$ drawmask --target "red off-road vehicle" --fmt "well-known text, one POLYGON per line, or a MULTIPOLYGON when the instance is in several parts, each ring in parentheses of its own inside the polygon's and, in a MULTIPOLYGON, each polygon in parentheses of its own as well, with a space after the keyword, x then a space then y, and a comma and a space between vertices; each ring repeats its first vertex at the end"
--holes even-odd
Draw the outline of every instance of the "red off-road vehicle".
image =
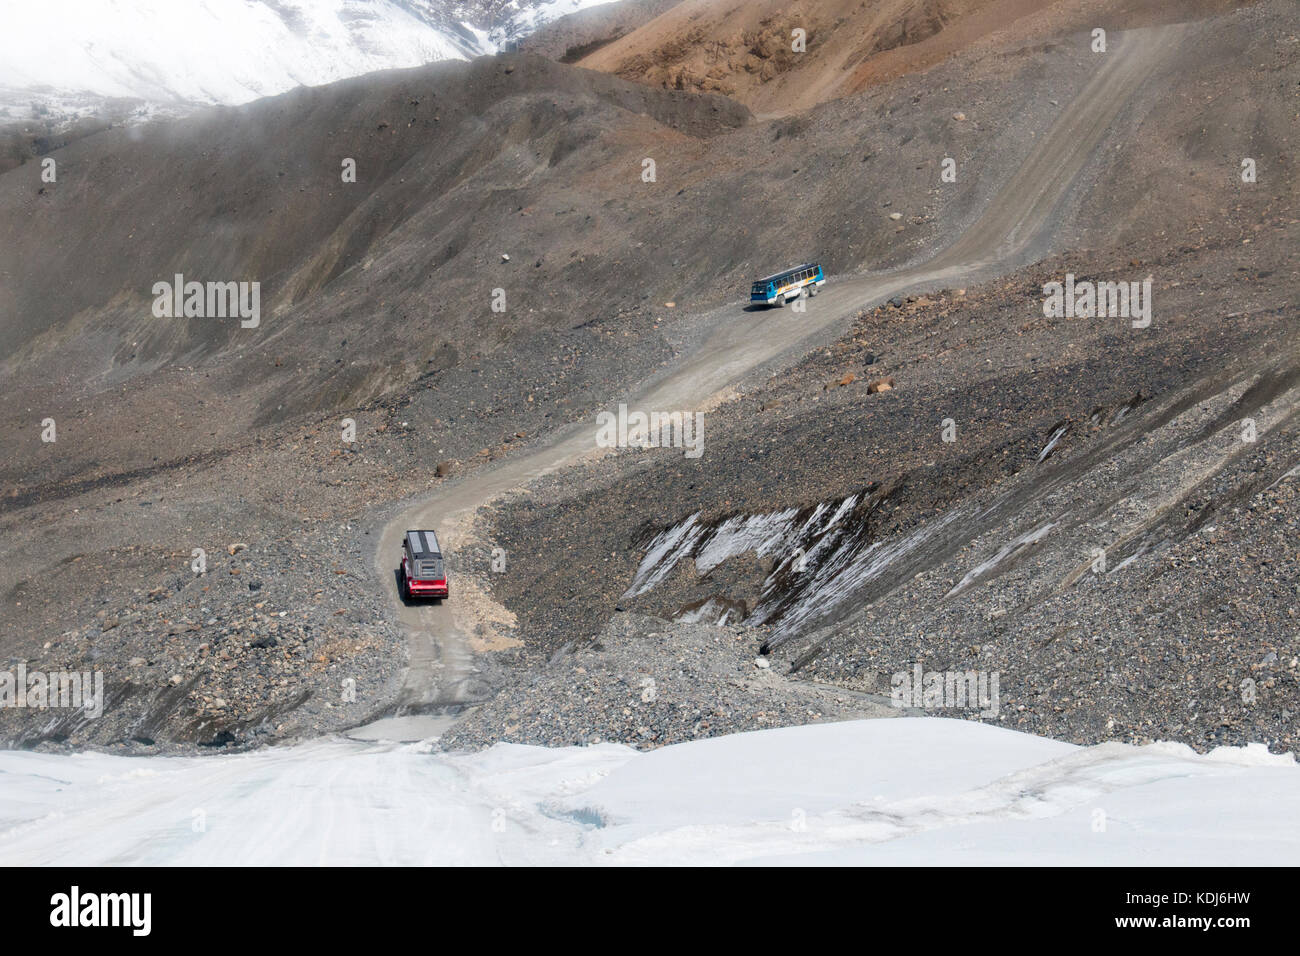
POLYGON ((403 544, 400 575, 400 593, 404 600, 420 597, 429 597, 439 600, 450 596, 442 553, 434 530, 411 530, 406 533, 403 544))

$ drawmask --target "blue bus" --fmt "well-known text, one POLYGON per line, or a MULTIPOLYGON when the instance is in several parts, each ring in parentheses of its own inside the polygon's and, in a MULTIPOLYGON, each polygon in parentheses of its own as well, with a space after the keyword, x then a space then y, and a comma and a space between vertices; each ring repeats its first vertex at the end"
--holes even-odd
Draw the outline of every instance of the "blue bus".
POLYGON ((751 295, 751 303, 761 303, 771 306, 783 307, 787 300, 797 297, 809 295, 816 295, 825 281, 824 273, 818 264, 810 263, 793 268, 756 281, 752 286, 751 295))

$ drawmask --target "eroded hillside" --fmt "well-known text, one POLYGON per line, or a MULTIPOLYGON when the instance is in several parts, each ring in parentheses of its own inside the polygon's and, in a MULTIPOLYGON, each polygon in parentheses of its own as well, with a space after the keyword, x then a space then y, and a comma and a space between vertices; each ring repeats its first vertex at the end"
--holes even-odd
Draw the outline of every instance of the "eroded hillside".
MULTIPOLYGON (((519 55, 372 76, 176 121, 93 133, 56 150, 58 181, 43 184, 34 162, 0 174, 0 385, 3 652, 33 667, 99 667, 114 690, 104 719, 33 722, 6 710, 0 736, 32 745, 237 746, 353 726, 401 702, 408 659, 435 619, 387 599, 395 553, 375 556, 386 527, 416 505, 498 486, 512 466, 577 435, 598 410, 696 360, 721 327, 740 345, 774 321, 739 305, 752 278, 797 261, 819 260, 831 278, 823 304, 903 268, 960 258, 983 278, 854 303, 810 343, 785 326, 777 352, 709 398, 705 455, 623 453, 585 468, 521 470, 515 499, 455 519, 452 563, 461 600, 436 620, 461 639, 455 700, 480 705, 447 742, 583 742, 593 732, 642 744, 880 708, 881 677, 914 660, 1005 672, 1009 724, 1079 741, 1160 734, 1198 744, 1257 738, 1291 748, 1294 487, 1297 39, 1291 2, 1271 0, 1156 34, 1111 34, 1130 67, 1114 83, 1088 32, 1103 4, 1039 4, 939 51, 998 4, 941 5, 939 32, 877 50, 846 73, 852 50, 799 91, 822 103, 771 120, 753 116, 805 67, 780 72, 736 99, 519 55), (1151 282, 1156 301, 1151 328, 1043 316, 1043 284, 1066 275, 1151 282), (154 315, 152 286, 180 273, 188 279, 260 282, 259 322, 154 315), (812 521, 800 545, 840 556, 799 582, 780 569, 783 554, 730 540, 728 520, 756 530, 812 521), (627 688, 688 656, 696 698, 649 721, 623 701, 627 688), (696 526, 720 547, 707 561, 685 548, 652 588, 634 589, 652 542, 696 526), (1245 673, 1273 695, 1262 708, 1228 711, 1245 673), (1074 575, 1095 546, 1113 555, 1112 576, 1074 575), (1255 418, 1256 441, 1234 444, 1241 418, 1255 418), (559 703, 533 688, 590 688, 559 703), (1061 139, 1088 144, 1076 153, 1036 149, 1061 139), (506 573, 489 573, 494 547, 511 556, 506 573), (852 518, 827 538, 826 511, 852 518)), ((850 12, 925 34, 900 4, 850 12)), ((606 57, 664 18, 704 9, 688 1, 594 53, 606 57)), ((839 29, 874 49, 883 35, 855 19, 839 29)), ((1133 23, 1165 17, 1139 3, 1133 23)), ((687 58, 722 48, 691 41, 687 58)))
POLYGON ((736 2, 732 0, 684 0, 648 23, 579 59, 580 65, 667 89, 720 92, 737 98, 761 114, 786 115, 908 73, 920 72, 971 48, 1043 43, 1078 31, 1098 28, 1118 30, 1207 16, 1238 6, 1231 0, 1205 0, 1173 6, 1154 0, 1138 2, 1051 0, 819 0, 736 2))

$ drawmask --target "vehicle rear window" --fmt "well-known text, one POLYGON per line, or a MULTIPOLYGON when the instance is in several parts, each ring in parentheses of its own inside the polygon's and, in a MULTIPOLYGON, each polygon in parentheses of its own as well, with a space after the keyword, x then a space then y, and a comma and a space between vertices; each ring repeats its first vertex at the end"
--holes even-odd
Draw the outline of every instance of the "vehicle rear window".
POLYGON ((417 557, 426 555, 435 556, 442 553, 434 531, 408 531, 407 540, 408 548, 413 555, 417 557))

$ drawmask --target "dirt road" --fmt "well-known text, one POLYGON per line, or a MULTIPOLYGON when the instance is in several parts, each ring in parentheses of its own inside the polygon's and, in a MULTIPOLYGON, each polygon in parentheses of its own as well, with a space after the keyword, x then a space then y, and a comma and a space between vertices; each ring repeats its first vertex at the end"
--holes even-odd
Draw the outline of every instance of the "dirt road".
MULTIPOLYGON (((1183 39, 1187 25, 1133 31, 1111 38, 1110 53, 1098 56, 1097 74, 1032 149, 1021 166, 970 227, 930 261, 888 273, 832 279, 801 314, 789 309, 750 312, 737 302, 700 317, 708 332, 701 347, 684 356, 676 367, 643 384, 635 393, 614 400, 648 411, 681 411, 700 408, 753 372, 797 358, 808 343, 832 333, 855 314, 896 294, 967 283, 1011 268, 1045 252, 1051 237, 1053 215, 1126 103, 1183 39)), ((455 719, 437 712, 476 699, 472 655, 467 644, 468 608, 458 611, 456 582, 452 580, 452 597, 442 605, 405 605, 398 596, 394 574, 405 529, 434 527, 450 551, 455 551, 474 511, 502 494, 525 486, 532 480, 599 453, 593 421, 561 429, 535 450, 448 484, 398 514, 382 531, 374 569, 393 602, 410 639, 410 662, 397 712, 428 715, 424 723, 407 721, 401 730, 408 739, 437 733, 455 719)))

